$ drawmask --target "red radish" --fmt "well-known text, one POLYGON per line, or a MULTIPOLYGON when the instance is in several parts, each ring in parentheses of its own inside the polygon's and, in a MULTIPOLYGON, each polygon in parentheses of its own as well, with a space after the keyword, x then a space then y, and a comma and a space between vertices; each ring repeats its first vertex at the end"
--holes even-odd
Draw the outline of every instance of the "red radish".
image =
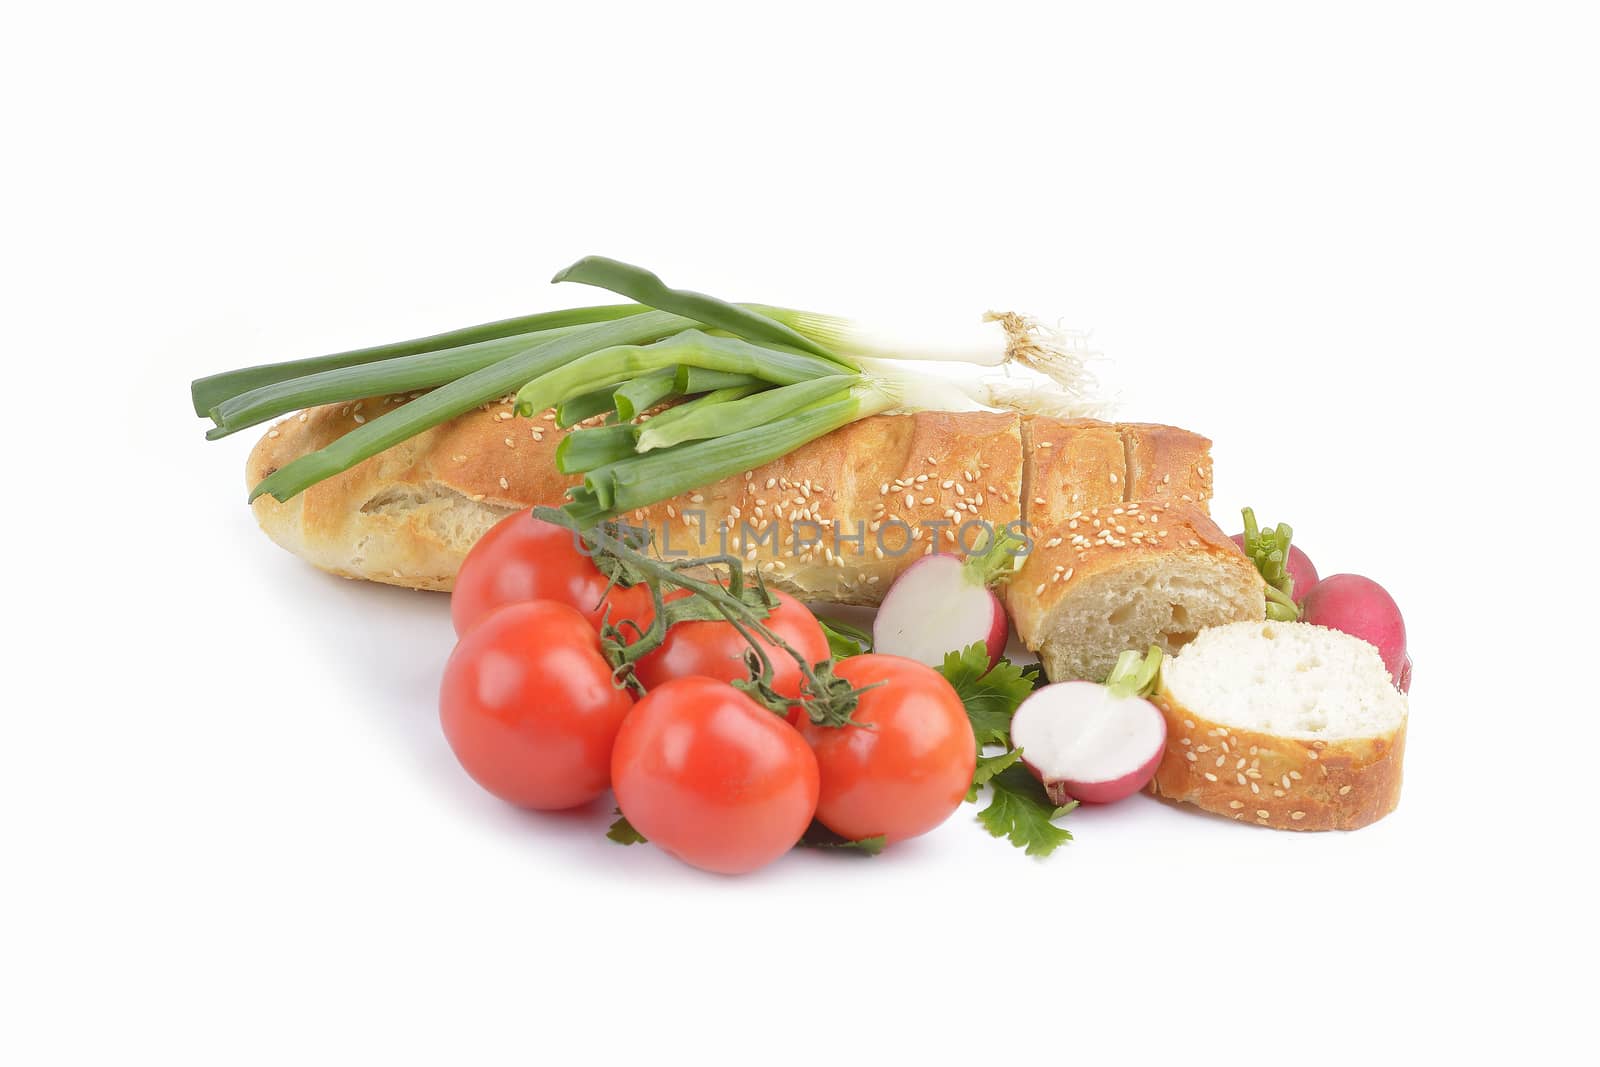
POLYGON ((1392 597, 1375 581, 1357 574, 1337 574, 1321 580, 1302 599, 1303 621, 1337 630, 1362 639, 1377 647, 1392 678, 1404 690, 1409 688, 1410 674, 1407 655, 1405 626, 1399 609, 1392 597))
POLYGON ((947 653, 962 650, 977 642, 985 643, 991 667, 1001 659, 1007 642, 1008 622, 1002 603, 989 586, 999 575, 1011 573, 1020 557, 1013 554, 1021 542, 1002 532, 983 552, 962 560, 952 555, 932 554, 917 560, 894 581, 881 604, 873 624, 874 651, 901 656, 929 666, 940 667, 947 653))
POLYGON ((1011 743, 1022 750, 1022 762, 1042 782, 1052 803, 1060 805, 1072 799, 1087 803, 1109 803, 1132 795, 1148 783, 1162 759, 1166 736, 1165 718, 1154 704, 1138 696, 1118 696, 1106 686, 1083 680, 1046 685, 1025 699, 1014 714, 1011 726, 1011 743))
MULTIPOLYGON (((1301 600, 1318 581, 1318 574, 1314 565, 1307 555, 1296 545, 1290 544, 1284 567, 1293 583, 1292 597, 1296 600, 1301 600)), ((1246 546, 1246 533, 1234 534, 1232 539, 1248 556, 1249 552, 1246 546)))

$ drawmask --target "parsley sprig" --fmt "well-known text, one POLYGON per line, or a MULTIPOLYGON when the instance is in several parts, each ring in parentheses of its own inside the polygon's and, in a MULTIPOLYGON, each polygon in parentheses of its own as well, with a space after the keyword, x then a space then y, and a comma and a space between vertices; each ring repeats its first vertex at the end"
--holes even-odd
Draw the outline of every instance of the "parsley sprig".
POLYGON ((1072 833, 1054 823, 1076 807, 1076 802, 1059 807, 1050 802, 1042 785, 1019 763, 1023 752, 1010 746, 1010 721, 1020 703, 1044 681, 1037 667, 1020 667, 1003 658, 991 667, 984 643, 978 642, 958 652, 948 653, 940 670, 965 704, 980 754, 967 799, 976 802, 980 789, 989 788, 989 804, 978 812, 978 819, 994 837, 1005 838, 1031 856, 1044 856, 1072 838, 1072 833), (997 753, 982 754, 985 748, 1003 750, 997 753))

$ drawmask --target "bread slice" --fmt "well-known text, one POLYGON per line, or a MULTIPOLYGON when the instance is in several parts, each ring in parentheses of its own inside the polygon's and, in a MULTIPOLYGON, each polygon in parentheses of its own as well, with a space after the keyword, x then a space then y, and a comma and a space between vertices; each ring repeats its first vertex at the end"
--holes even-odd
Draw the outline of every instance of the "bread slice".
POLYGON ((1168 718, 1168 736, 1164 755, 1150 788, 1154 794, 1259 825, 1292 830, 1354 829, 1370 824, 1393 810, 1399 799, 1408 700, 1393 685, 1376 648, 1358 638, 1319 626, 1294 622, 1243 622, 1204 631, 1165 666, 1155 702, 1168 718))
POLYGON ((1204 628, 1264 617, 1264 593, 1257 569, 1204 513, 1191 505, 1162 500, 1098 506, 1071 513, 1048 535, 1033 531, 1036 542, 1024 564, 1006 585, 1006 607, 1025 646, 1038 654, 1048 677, 1054 682, 1075 679, 1104 680, 1121 651, 1158 645, 1169 655, 1185 645, 1204 628))

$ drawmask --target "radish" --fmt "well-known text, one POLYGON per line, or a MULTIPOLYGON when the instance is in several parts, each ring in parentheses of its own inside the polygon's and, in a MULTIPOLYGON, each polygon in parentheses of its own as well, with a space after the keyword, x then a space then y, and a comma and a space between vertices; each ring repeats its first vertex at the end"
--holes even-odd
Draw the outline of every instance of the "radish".
POLYGON ((1304 621, 1341 631, 1364 640, 1377 647, 1392 678, 1403 691, 1409 688, 1410 677, 1404 622, 1397 604, 1383 587, 1371 579, 1355 574, 1337 574, 1321 580, 1307 593, 1301 604, 1304 621))
POLYGON ((893 582, 880 605, 872 630, 875 651, 904 657, 937 668, 943 664, 946 653, 960 651, 979 641, 985 644, 991 667, 1002 658, 1008 637, 1008 620, 1000 599, 989 586, 1015 569, 1022 557, 1016 553, 1022 542, 1004 530, 994 536, 984 552, 963 559, 947 554, 930 554, 916 561, 893 582))
POLYGON ((1167 722, 1158 708, 1139 694, 1153 690, 1161 658, 1160 648, 1152 647, 1147 658, 1125 651, 1105 686, 1081 680, 1046 685, 1025 699, 1012 717, 1011 742, 1022 751, 1022 762, 1044 786, 1052 803, 1060 805, 1072 800, 1100 805, 1122 799, 1142 789, 1152 778, 1164 754, 1167 722))

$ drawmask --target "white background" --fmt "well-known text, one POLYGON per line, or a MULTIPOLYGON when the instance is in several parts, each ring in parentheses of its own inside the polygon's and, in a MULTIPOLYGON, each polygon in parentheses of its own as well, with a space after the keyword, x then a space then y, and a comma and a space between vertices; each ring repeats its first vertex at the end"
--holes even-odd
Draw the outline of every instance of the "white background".
POLYGON ((8 16, 0 72, 4 103, 5 564, 11 613, 0 742, 0 1058, 12 1063, 703 1062, 1320 1062, 1575 1050, 1596 934, 1584 799, 1594 767, 1591 397, 1597 348, 1596 30, 1580 5, 755 5, 408 5, 43 4, 8 16), (721 879, 601 838, 610 808, 561 816, 519 815, 477 790, 456 767, 437 730, 434 686, 451 641, 445 598, 341 582, 315 573, 259 536, 244 503, 245 436, 209 446, 187 406, 187 379, 222 368, 367 344, 595 297, 544 283, 557 268, 591 251, 646 263, 680 286, 825 310, 903 309, 966 316, 1009 306, 1089 330, 1124 416, 1181 423, 1214 437, 1221 525, 1244 503, 1291 523, 1320 568, 1378 577, 1406 609, 1416 667, 1405 798, 1396 815, 1353 835, 1283 835, 1190 814, 1143 797, 1070 817, 1077 842, 1041 862, 988 838, 965 808, 939 831, 873 860, 798 853, 749 878, 721 879))

